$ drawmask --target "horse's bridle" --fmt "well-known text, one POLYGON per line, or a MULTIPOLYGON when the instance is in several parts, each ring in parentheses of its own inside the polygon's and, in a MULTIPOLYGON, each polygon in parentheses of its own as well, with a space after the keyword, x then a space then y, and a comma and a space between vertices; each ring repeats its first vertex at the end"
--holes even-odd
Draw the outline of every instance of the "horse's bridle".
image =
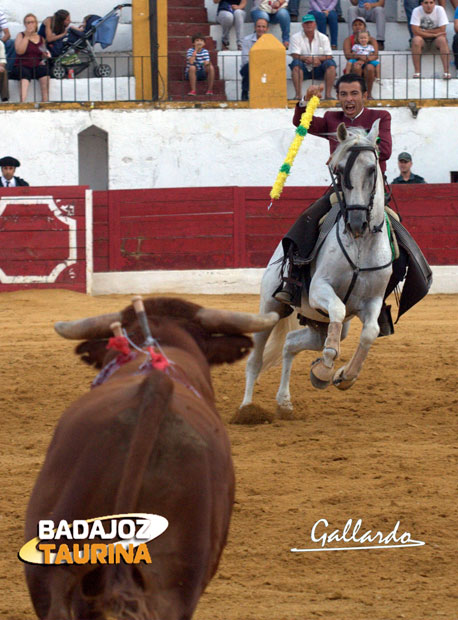
MULTIPOLYGON (((341 193, 334 172, 329 165, 332 185, 338 199, 340 210, 340 215, 347 223, 347 212, 353 210, 362 210, 367 211, 369 220, 372 209, 376 188, 377 178, 375 175, 374 184, 370 196, 368 205, 346 205, 344 197, 341 193)), ((336 236, 340 247, 345 257, 353 271, 353 276, 346 294, 342 302, 346 304, 356 283, 359 273, 381 270, 386 268, 392 264, 393 258, 387 263, 383 265, 372 267, 358 267, 351 259, 343 244, 339 234, 339 227, 337 222, 336 236)), ((351 153, 347 160, 343 174, 338 172, 340 185, 343 177, 344 186, 348 189, 353 189, 350 178, 350 173, 357 157, 363 151, 370 151, 374 153, 377 164, 379 155, 374 147, 366 145, 355 145, 348 149, 351 153)), ((385 219, 384 215, 380 224, 372 228, 371 232, 376 233, 381 232, 385 219)))
MULTIPOLYGON (((350 178, 350 174, 357 157, 363 151, 369 151, 373 153, 377 164, 378 160, 378 154, 375 147, 367 145, 354 145, 348 149, 350 155, 347 160, 343 173, 338 173, 339 180, 337 184, 336 175, 330 166, 328 166, 330 172, 332 184, 338 199, 341 215, 347 223, 348 211, 354 211, 359 210, 367 212, 369 221, 371 211, 372 211, 376 188, 377 178, 375 174, 373 187, 370 194, 368 205, 346 205, 343 195, 341 195, 339 188, 342 184, 348 189, 353 189, 350 178)), ((381 224, 373 227, 372 232, 380 232, 384 222, 383 218, 381 224)))

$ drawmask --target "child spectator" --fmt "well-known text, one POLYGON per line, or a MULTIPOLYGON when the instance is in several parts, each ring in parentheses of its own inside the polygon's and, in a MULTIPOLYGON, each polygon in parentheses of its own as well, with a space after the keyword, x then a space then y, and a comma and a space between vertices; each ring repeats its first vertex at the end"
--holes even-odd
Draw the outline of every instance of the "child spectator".
MULTIPOLYGON (((378 56, 378 52, 370 42, 370 36, 366 29, 355 33, 355 42, 351 49, 353 57, 348 60, 345 70, 345 73, 354 73, 354 64, 358 62, 363 63, 361 67, 364 69, 367 64, 369 64, 375 67, 376 80, 380 78, 380 70, 378 56)), ((368 90, 368 98, 372 98, 372 93, 368 90)))
POLYGON ((196 81, 203 81, 208 79, 208 86, 206 95, 213 95, 214 72, 214 68, 210 60, 210 56, 208 51, 205 47, 205 37, 199 33, 192 36, 192 47, 187 50, 186 58, 186 62, 185 78, 189 80, 191 90, 188 93, 189 96, 196 96, 196 81))

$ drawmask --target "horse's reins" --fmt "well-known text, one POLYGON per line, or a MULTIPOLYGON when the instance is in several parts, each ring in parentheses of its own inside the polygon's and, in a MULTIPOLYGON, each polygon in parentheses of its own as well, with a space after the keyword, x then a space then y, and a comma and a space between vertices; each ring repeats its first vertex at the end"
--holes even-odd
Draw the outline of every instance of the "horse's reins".
MULTIPOLYGON (((353 271, 352 279, 346 294, 342 301, 345 305, 353 290, 358 276, 360 272, 367 272, 381 270, 390 266, 393 262, 392 258, 387 264, 381 266, 361 268, 356 265, 351 259, 346 250, 342 242, 339 231, 338 221, 341 216, 346 221, 346 214, 352 210, 363 210, 368 212, 368 215, 372 211, 376 188, 377 179, 375 178, 368 205, 348 205, 344 204, 344 198, 341 194, 336 181, 336 177, 330 165, 328 167, 330 172, 332 185, 337 197, 339 203, 340 211, 336 224, 336 234, 338 242, 343 254, 353 271)), ((348 149, 351 153, 346 163, 343 175, 343 181, 344 185, 348 190, 353 188, 350 178, 350 173, 356 159, 361 151, 370 151, 374 153, 377 162, 378 156, 374 147, 363 145, 356 145, 348 149)), ((372 228, 371 232, 376 233, 381 232, 385 218, 383 218, 380 224, 372 228)))

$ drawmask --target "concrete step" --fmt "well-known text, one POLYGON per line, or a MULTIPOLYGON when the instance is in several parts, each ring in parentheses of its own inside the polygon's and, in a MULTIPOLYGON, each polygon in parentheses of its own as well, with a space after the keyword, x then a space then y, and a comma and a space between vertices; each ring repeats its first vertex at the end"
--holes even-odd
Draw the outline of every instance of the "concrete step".
MULTIPOLYGON (((117 78, 96 78, 78 79, 50 80, 50 101, 62 102, 83 101, 123 101, 136 100, 135 78, 119 77, 117 78)), ((30 83, 28 91, 27 102, 41 102, 41 94, 38 82, 35 80, 30 83)), ((9 103, 16 103, 20 101, 19 92, 19 82, 14 80, 9 80, 9 86, 10 96, 9 103)), ((2 105, 0 102, 0 111, 2 105)))
POLYGON ((168 27, 168 37, 187 37, 190 39, 194 33, 199 32, 205 36, 209 36, 211 27, 209 23, 193 24, 185 23, 169 22, 168 27))
MULTIPOLYGON (((458 79, 454 78, 450 80, 443 80, 441 72, 436 78, 408 79, 382 80, 380 84, 375 82, 372 95, 374 101, 382 99, 454 99, 458 97, 458 79)), ((226 80, 225 83, 227 101, 234 101, 240 100, 241 96, 241 80, 226 80)), ((295 100, 295 89, 291 79, 287 80, 287 98, 290 100, 295 100)), ((312 84, 311 80, 303 81, 302 92, 304 94, 307 88, 312 84)))
POLYGON ((174 22, 183 23, 181 22, 194 23, 207 23, 208 21, 207 12, 205 8, 197 7, 195 5, 191 7, 183 7, 179 8, 171 7, 168 8, 168 18, 169 24, 174 22))
MULTIPOLYGON (((207 100, 225 100, 225 85, 223 81, 215 79, 213 88, 214 96, 205 96, 208 87, 207 81, 197 82, 196 90, 197 92, 197 97, 206 97, 207 100)), ((170 98, 177 100, 188 100, 187 94, 190 89, 189 81, 181 80, 180 81, 174 80, 170 80, 168 86, 168 93, 170 98)), ((194 100, 196 98, 191 96, 194 100)))
MULTIPOLYGON (((168 51, 171 52, 177 51, 181 51, 185 52, 192 44, 191 37, 187 36, 174 36, 169 33, 168 40, 168 51)), ((206 42, 205 46, 207 50, 211 52, 216 50, 216 43, 210 36, 206 37, 206 42)))

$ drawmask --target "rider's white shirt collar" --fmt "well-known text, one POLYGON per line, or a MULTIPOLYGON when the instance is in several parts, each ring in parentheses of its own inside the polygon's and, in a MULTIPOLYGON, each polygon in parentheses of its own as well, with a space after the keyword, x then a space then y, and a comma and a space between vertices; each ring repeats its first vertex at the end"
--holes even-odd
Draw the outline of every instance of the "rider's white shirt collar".
POLYGON ((363 107, 360 112, 360 113, 355 116, 356 117, 351 118, 344 114, 345 117, 350 119, 352 121, 356 120, 360 116, 361 116, 364 111, 364 105, 363 107))

